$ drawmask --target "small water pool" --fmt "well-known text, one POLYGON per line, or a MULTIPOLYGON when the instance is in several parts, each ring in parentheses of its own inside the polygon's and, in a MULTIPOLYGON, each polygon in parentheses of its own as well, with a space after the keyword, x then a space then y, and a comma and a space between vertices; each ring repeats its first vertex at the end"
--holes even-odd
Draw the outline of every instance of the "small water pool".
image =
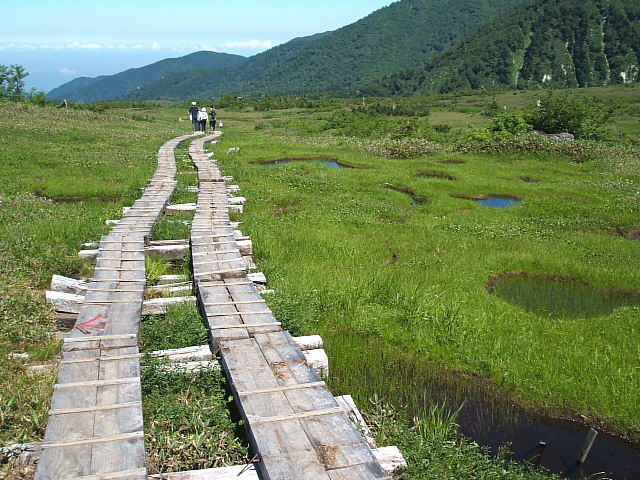
POLYGON ((516 305, 525 310, 538 315, 558 319, 570 319, 587 318, 611 314, 617 308, 625 306, 640 306, 640 295, 633 292, 611 292, 588 285, 564 279, 560 279, 538 275, 517 274, 519 275, 502 275, 492 280, 487 288, 489 292, 512 304, 516 305))
POLYGON ((493 208, 507 208, 513 206, 518 205, 523 202, 519 199, 507 197, 493 196, 489 197, 485 199, 474 200, 477 204, 493 208))
MULTIPOLYGON (((310 163, 322 164, 331 168, 342 168, 344 167, 335 161, 317 160, 305 160, 305 162, 310 163)), ((292 160, 287 161, 279 161, 271 163, 266 163, 263 165, 270 166, 276 166, 285 165, 292 162, 292 160)))
POLYGON ((251 162, 262 165, 269 166, 281 166, 293 162, 300 162, 320 164, 328 167, 337 169, 342 168, 346 168, 347 166, 340 163, 338 157, 320 156, 308 156, 310 157, 301 156, 299 157, 286 157, 273 160, 251 162))
POLYGON ((334 372, 332 379, 337 390, 351 390, 356 382, 360 382, 358 394, 362 398, 379 398, 395 405, 410 419, 422 415, 438 405, 445 405, 447 410, 458 411, 456 422, 464 435, 489 448, 494 455, 508 442, 512 454, 508 457, 521 461, 532 461, 538 450, 538 441, 546 442, 548 446, 542 460, 543 466, 567 478, 640 480, 639 450, 631 444, 601 431, 585 465, 582 478, 575 463, 581 450, 588 428, 581 425, 554 419, 517 408, 507 395, 497 392, 478 378, 445 370, 443 366, 424 357, 410 353, 384 343, 380 339, 363 335, 345 328, 328 328, 321 333, 332 360, 334 372), (611 472, 612 475, 604 475, 597 472, 611 472))

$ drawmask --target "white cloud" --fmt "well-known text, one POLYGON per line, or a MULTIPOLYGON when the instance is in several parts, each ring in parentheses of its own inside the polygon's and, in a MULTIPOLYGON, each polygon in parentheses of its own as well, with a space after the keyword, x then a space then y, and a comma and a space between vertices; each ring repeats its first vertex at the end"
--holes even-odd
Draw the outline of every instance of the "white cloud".
POLYGON ((26 44, 18 44, 10 43, 12 44, 8 44, 0 45, 0 50, 18 49, 29 50, 34 50, 38 48, 37 46, 26 44))
POLYGON ((264 41, 256 40, 249 40, 251 41, 237 42, 239 41, 232 42, 228 42, 224 45, 229 49, 237 48, 266 49, 271 48, 273 45, 272 41, 268 40, 264 41))
POLYGON ((62 44, 17 44, 13 43, 5 44, 0 44, 0 50, 8 50, 12 49, 21 50, 59 50, 66 49, 75 50, 79 49, 88 50, 98 50, 102 49, 111 50, 162 50, 166 48, 156 42, 149 44, 119 44, 115 45, 110 43, 84 42, 75 41, 62 44))
MULTIPOLYGON (((217 52, 221 49, 207 44, 196 45, 192 44, 185 44, 163 45, 157 42, 132 44, 123 44, 125 43, 114 44, 106 42, 102 43, 98 42, 84 42, 75 41, 64 43, 52 43, 22 44, 12 43, 0 44, 0 51, 5 50, 109 50, 132 51, 160 51, 183 52, 192 52, 205 50, 217 52)), ((268 40, 266 41, 253 40, 245 42, 228 42, 225 47, 229 49, 238 48, 247 48, 257 50, 266 49, 273 46, 272 42, 268 40)))
POLYGON ((66 67, 62 67, 58 69, 60 73, 65 76, 72 76, 77 74, 78 73, 74 70, 70 69, 66 67))
POLYGON ((75 41, 77 42, 68 43, 65 48, 74 49, 100 49, 104 47, 100 44, 94 43, 82 43, 75 41))

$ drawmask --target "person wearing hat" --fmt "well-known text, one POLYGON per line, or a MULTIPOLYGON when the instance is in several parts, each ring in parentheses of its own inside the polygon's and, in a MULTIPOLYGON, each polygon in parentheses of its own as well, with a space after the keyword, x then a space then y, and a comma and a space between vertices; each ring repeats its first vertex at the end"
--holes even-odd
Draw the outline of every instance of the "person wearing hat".
POLYGON ((198 120, 200 124, 200 131, 205 132, 206 132, 206 127, 208 119, 208 115, 206 109, 206 107, 202 107, 199 112, 198 115, 198 120))
POLYGON ((198 132, 199 130, 200 124, 198 119, 198 115, 199 109, 195 101, 193 101, 192 104, 191 108, 189 110, 190 117, 192 122, 194 132, 198 132))

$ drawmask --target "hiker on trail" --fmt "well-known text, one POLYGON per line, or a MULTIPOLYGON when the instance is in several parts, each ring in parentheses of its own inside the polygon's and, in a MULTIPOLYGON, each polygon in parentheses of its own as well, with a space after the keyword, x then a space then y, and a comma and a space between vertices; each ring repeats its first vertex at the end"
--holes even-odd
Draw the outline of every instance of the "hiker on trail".
POLYGON ((210 127, 212 131, 215 131, 216 121, 217 112, 216 111, 215 106, 211 106, 210 109, 209 117, 210 127))
POLYGON ((189 110, 190 118, 192 122, 194 132, 198 132, 199 131, 199 127, 198 114, 199 110, 197 106, 195 101, 193 101, 192 104, 191 108, 189 110))
POLYGON ((202 107, 197 116, 200 126, 200 131, 205 132, 206 132, 206 128, 208 117, 207 110, 206 112, 206 107, 202 107))

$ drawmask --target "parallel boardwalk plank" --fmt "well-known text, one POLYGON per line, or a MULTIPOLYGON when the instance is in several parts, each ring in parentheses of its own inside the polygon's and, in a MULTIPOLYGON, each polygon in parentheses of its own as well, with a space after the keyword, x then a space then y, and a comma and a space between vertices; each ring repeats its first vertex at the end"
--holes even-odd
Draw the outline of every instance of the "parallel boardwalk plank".
POLYGON ((209 331, 212 351, 218 353, 242 417, 246 423, 250 443, 261 459, 258 467, 263 480, 335 480, 384 479, 388 478, 368 445, 318 375, 307 363, 306 357, 288 332, 283 331, 253 283, 248 280, 245 268, 238 267, 235 251, 238 246, 228 215, 228 192, 220 171, 204 152, 206 137, 192 143, 189 152, 199 174, 198 202, 192 225, 191 245, 194 279, 199 305, 209 331))
POLYGON ((146 479, 139 355, 137 341, 145 281, 145 239, 165 209, 176 186, 176 169, 173 152, 178 144, 191 135, 168 141, 158 152, 158 166, 144 193, 127 212, 110 233, 101 239, 96 260, 96 267, 92 281, 87 286, 85 298, 73 330, 65 341, 41 456, 35 478, 39 480, 81 479, 88 480, 124 478, 138 480, 146 479))

